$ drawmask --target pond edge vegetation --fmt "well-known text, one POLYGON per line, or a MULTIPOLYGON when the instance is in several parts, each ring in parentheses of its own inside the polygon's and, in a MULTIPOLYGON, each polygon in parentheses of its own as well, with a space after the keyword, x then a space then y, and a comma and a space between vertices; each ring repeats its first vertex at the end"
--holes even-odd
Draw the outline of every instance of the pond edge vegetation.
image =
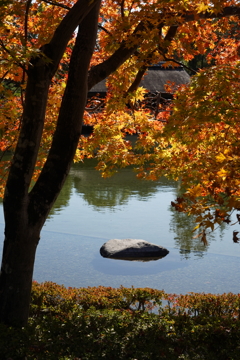
POLYGON ((184 295, 168 294, 163 291, 149 288, 113 288, 109 287, 67 288, 52 282, 38 283, 34 281, 32 288, 30 314, 29 321, 26 327, 18 328, 10 327, 0 324, 0 359, 65 359, 85 360, 94 359, 117 359, 121 360, 166 359, 170 360, 181 359, 199 359, 236 360, 240 358, 240 294, 227 293, 221 294, 189 293, 184 295))

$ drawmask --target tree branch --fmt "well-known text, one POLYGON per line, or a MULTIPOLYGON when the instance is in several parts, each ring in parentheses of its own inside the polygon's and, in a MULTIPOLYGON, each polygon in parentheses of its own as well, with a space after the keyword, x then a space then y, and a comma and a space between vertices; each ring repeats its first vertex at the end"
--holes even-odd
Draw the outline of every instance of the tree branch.
POLYGON ((142 79, 147 69, 147 66, 144 66, 140 68, 133 82, 127 91, 126 95, 130 93, 136 91, 139 86, 142 79))
POLYGON ((14 64, 15 64, 24 70, 25 70, 25 66, 16 60, 15 56, 12 53, 5 45, 1 39, 0 41, 0 45, 3 49, 5 51, 12 57, 13 60, 14 58, 14 64))
POLYGON ((56 129, 48 156, 47 160, 35 185, 29 195, 29 213, 33 223, 39 223, 39 215, 43 216, 43 223, 53 203, 58 195, 67 176, 76 150, 81 132, 82 120, 87 98, 87 78, 89 65, 95 45, 97 32, 99 8, 101 0, 97 0, 94 6, 78 27, 78 33, 72 53, 69 67, 68 78, 59 113, 56 129))
POLYGON ((28 0, 26 6, 25 16, 24 21, 24 40, 25 44, 23 45, 27 46, 28 29, 28 20, 29 12, 32 1, 33 0, 28 0))
POLYGON ((2 76, 0 79, 0 82, 2 82, 5 78, 9 72, 9 70, 7 70, 2 76))
POLYGON ((168 48, 171 42, 175 36, 177 32, 178 26, 174 25, 172 26, 170 26, 163 40, 163 44, 161 47, 160 43, 158 47, 160 53, 164 56, 168 52, 168 48), (163 45, 167 44, 166 45, 166 46, 163 45))
MULTIPOLYGON (((42 48, 42 54, 31 59, 31 63, 28 68, 28 75, 22 124, 12 163, 10 169, 4 195, 4 208, 11 218, 14 212, 11 208, 13 202, 21 208, 27 204, 26 199, 34 170, 41 140, 45 117, 49 89, 51 78, 57 69, 60 60, 64 52, 68 42, 77 26, 81 23, 93 8, 101 0, 78 0, 62 21, 55 32, 52 39, 49 44, 42 48), (47 56, 52 60, 49 65, 43 55, 47 56)), ((36 214, 37 204, 32 210, 33 216, 36 214)), ((84 69, 87 74, 87 69, 84 69)))
MULTIPOLYGON (((89 72, 88 87, 89 90, 96 84, 106 78, 127 60, 137 49, 139 45, 141 38, 141 33, 144 29, 146 33, 148 28, 151 28, 151 24, 141 21, 137 26, 131 36, 129 37, 135 40, 139 40, 139 43, 135 42, 135 45, 131 45, 127 44, 128 40, 124 40, 120 45, 118 49, 106 60, 102 63, 95 66, 91 68, 89 72)), ((186 22, 188 22, 199 19, 206 19, 221 18, 229 16, 240 15, 240 7, 233 6, 231 7, 225 7, 221 13, 215 14, 211 12, 207 12, 195 14, 191 12, 186 12, 182 14, 167 14, 170 16, 171 15, 177 19, 181 18, 186 22)), ((177 31, 178 26, 182 24, 178 19, 175 24, 171 25, 166 35, 164 40, 171 42, 175 35, 177 31)), ((168 25, 163 19, 159 19, 158 27, 161 28, 168 25)), ((167 49, 162 53, 166 54, 167 49)))
POLYGON ((76 28, 96 4, 99 0, 78 0, 65 16, 55 31, 53 36, 49 44, 44 45, 42 48, 43 53, 51 60, 51 75, 52 77, 55 73, 63 54, 66 48, 67 44, 76 28))
POLYGON ((197 71, 188 66, 184 64, 183 63, 171 58, 168 58, 164 56, 164 60, 166 61, 170 61, 175 63, 183 67, 188 70, 194 74, 198 73, 197 72, 197 71))
POLYGON ((195 14, 194 14, 191 12, 185 12, 182 16, 183 19, 187 22, 196 20, 201 19, 210 19, 227 17, 232 16, 239 16, 240 14, 240 6, 228 6, 230 7, 226 7, 221 11, 223 12, 217 13, 218 14, 208 11, 195 14))
MULTIPOLYGON (((28 22, 29 12, 32 1, 33 0, 28 0, 26 4, 26 8, 24 20, 24 43, 25 49, 27 49, 28 31, 28 22)), ((26 71, 25 68, 23 70, 21 83, 24 84, 25 80, 26 71)), ((23 107, 24 105, 24 97, 23 90, 21 87, 21 101, 23 107)))
MULTIPOLYGON (((156 50, 155 48, 148 56, 145 62, 147 64, 140 68, 133 82, 127 91, 125 96, 127 96, 128 93, 133 92, 138 88, 141 81, 148 67, 148 65, 151 61, 153 55, 156 50)), ((168 42, 168 46, 173 39, 176 34, 178 27, 179 26, 171 26, 168 30, 168 31, 164 39, 164 42, 168 42)), ((159 32, 161 34, 162 25, 160 25, 159 32)), ((167 47, 166 50, 164 51, 167 51, 167 47)))
MULTIPOLYGON (((118 49, 106 60, 100 64, 93 67, 89 70, 88 83, 88 90, 90 90, 94 85, 108 77, 112 73, 120 66, 135 52, 139 45, 138 43, 134 43, 131 47, 126 40, 123 40, 118 49)), ((141 39, 141 33, 144 29, 147 30, 145 24, 142 20, 136 27, 132 34, 129 36, 135 39, 141 39)))
POLYGON ((102 30, 108 34, 108 35, 112 36, 111 32, 109 32, 106 28, 99 24, 98 23, 98 28, 102 30))
POLYGON ((168 30, 166 36, 165 34, 164 41, 167 42, 171 42, 175 36, 177 32, 178 26, 176 25, 172 25, 174 26, 170 26, 168 30))
POLYGON ((125 15, 124 14, 124 2, 126 1, 122 0, 121 3, 121 15, 123 19, 125 15))
POLYGON ((71 8, 69 6, 59 3, 55 1, 47 0, 42 0, 42 1, 51 5, 56 6, 63 8, 67 10, 70 10, 71 8))

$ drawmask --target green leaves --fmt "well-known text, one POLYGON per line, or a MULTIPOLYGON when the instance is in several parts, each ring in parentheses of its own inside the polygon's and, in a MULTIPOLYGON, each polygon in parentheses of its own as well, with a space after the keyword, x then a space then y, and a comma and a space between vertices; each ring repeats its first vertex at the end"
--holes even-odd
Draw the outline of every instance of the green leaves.
POLYGON ((76 359, 92 360, 115 359, 121 360, 132 359, 147 360, 151 359, 162 360, 196 359, 196 354, 203 360, 215 360, 238 359, 240 354, 239 342, 240 330, 240 298, 238 294, 206 294, 190 293, 185 295, 167 294, 162 291, 146 288, 120 288, 116 289, 108 287, 78 288, 68 288, 49 282, 39 284, 34 281, 32 293, 31 315, 28 325, 20 330, 0 325, 0 351, 2 358, 20 359, 25 358, 43 360, 47 359, 52 360, 59 359, 63 360, 76 359), (148 305, 138 310, 137 302, 148 305), (161 305, 161 300, 165 300, 166 306, 161 305), (135 309, 130 309, 134 303, 137 305, 135 309))

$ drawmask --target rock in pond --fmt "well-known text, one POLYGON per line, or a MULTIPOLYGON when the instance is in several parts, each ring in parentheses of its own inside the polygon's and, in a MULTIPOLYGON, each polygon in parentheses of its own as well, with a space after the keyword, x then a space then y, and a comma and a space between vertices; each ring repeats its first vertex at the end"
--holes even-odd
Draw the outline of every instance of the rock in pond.
POLYGON ((103 257, 115 259, 130 260, 139 260, 144 261, 157 260, 162 258, 166 256, 169 252, 167 249, 162 247, 140 239, 111 239, 102 245, 100 249, 100 253, 103 257))

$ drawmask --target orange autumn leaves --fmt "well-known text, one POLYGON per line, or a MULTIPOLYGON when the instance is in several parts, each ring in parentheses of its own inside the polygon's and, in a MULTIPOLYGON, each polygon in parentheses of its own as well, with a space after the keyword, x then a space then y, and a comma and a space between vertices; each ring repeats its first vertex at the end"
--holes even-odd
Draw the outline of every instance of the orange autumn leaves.
MULTIPOLYGON (((39 0, 33 2, 27 1, 10 1, 6 3, 1 12, 0 30, 1 34, 0 45, 0 110, 0 133, 1 137, 0 144, 1 155, 0 168, 0 196, 2 197, 4 193, 5 185, 11 160, 17 141, 21 124, 23 111, 28 68, 31 64, 32 59, 40 54, 40 48, 51 39, 53 31, 62 19, 67 10, 60 7, 53 6, 39 0)), ((33 180, 37 178, 45 161, 51 142, 63 93, 66 76, 66 69, 70 58, 71 48, 71 42, 70 42, 61 62, 55 78, 52 82, 50 89, 44 129, 42 140, 33 180)), ((72 3, 65 1, 66 5, 72 3)), ((50 60, 45 57, 47 63, 50 60)))
MULTIPOLYGON (((154 180, 163 175, 180 180, 185 191, 172 205, 179 211, 195 215, 197 223, 195 230, 201 228, 200 235, 203 241, 206 242, 206 229, 214 230, 215 226, 225 222, 230 223, 230 216, 233 211, 240 209, 240 192, 239 187, 240 181, 239 170, 240 166, 239 153, 240 138, 239 115, 239 93, 240 64, 237 60, 231 64, 222 64, 200 71, 192 80, 189 86, 185 86, 177 92, 172 108, 172 114, 164 117, 167 125, 160 119, 154 120, 151 113, 145 109, 140 109, 136 111, 114 112, 110 114, 106 111, 101 113, 102 118, 95 127, 95 133, 86 140, 88 150, 91 143, 93 153, 99 143, 99 150, 96 155, 100 160, 98 167, 102 172, 104 176, 110 175, 118 168, 133 164, 136 168, 139 176, 150 180, 154 180), (134 145, 123 137, 128 134, 139 134, 134 145)), ((91 152, 87 152, 90 157, 91 152)))
POLYGON ((197 75, 188 88, 186 98, 186 90, 179 94, 175 102, 172 118, 166 128, 171 133, 173 146, 171 150, 173 165, 180 168, 178 175, 187 189, 181 197, 173 204, 177 210, 186 212, 195 215, 198 223, 197 228, 202 227, 203 231, 200 235, 204 236, 206 228, 213 230, 216 225, 225 222, 229 223, 231 212, 240 208, 240 177, 239 173, 240 167, 239 151, 240 145, 240 128, 239 124, 240 112, 239 102, 240 86, 239 82, 240 74, 240 62, 230 64, 220 65, 207 70, 203 70, 197 75), (181 147, 181 154, 178 152, 181 147))
MULTIPOLYGON (((137 45, 137 50, 107 79, 108 91, 103 110, 92 113, 86 107, 85 122, 94 125, 94 134, 88 138, 81 138, 75 157, 75 162, 94 155, 99 159, 98 169, 106 176, 113 174, 118 168, 133 165, 138 172, 138 176, 154 180, 163 175, 182 180, 183 185, 187 190, 175 205, 179 210, 195 214, 199 225, 211 229, 222 221, 227 221, 232 210, 240 208, 239 187, 239 40, 239 19, 233 16, 213 19, 210 15, 221 14, 224 7, 237 6, 237 1, 204 1, 130 0, 121 1, 103 0, 100 14, 97 44, 91 62, 91 67, 99 64, 110 57, 124 41, 128 47, 137 45), (140 68, 157 62, 177 59, 186 63, 198 54, 204 55, 212 67, 208 70, 202 70, 193 79, 190 85, 180 89, 176 96, 173 107, 161 107, 157 115, 143 104, 146 90, 139 88, 135 91, 127 93, 140 68), (171 41, 164 39, 173 25, 178 28, 171 41), (136 134, 137 138, 134 144, 125 136, 136 134), (142 21, 143 25, 136 34, 133 32, 142 21), (208 19, 203 18, 206 13, 210 14, 208 19)), ((0 163, 1 187, 1 195, 3 195, 9 160, 5 155, 11 156, 17 140, 24 103, 24 94, 28 67, 32 58, 38 54, 40 47, 49 42, 54 31, 68 10, 76 2, 63 0, 57 6, 40 0, 32 1, 7 1, 1 14, 0 26, 2 35, 0 45, 1 58, 0 65, 0 92, 1 100, 0 125, 2 158, 0 163)), ((67 77, 68 65, 75 34, 69 44, 50 87, 44 130, 34 178, 38 176, 49 150, 54 132, 67 77)))

